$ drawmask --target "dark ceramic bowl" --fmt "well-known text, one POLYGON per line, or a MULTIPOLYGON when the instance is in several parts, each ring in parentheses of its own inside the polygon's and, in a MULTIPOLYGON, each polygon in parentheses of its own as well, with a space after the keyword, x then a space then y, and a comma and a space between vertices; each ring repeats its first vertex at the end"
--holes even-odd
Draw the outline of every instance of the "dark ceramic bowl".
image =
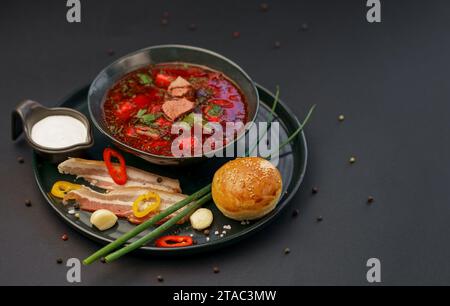
POLYGON ((25 100, 18 105, 16 109, 12 113, 12 139, 15 140, 24 132, 26 140, 34 150, 49 161, 57 163, 62 161, 70 157, 78 157, 82 156, 85 150, 93 145, 94 143, 91 126, 88 119, 81 113, 73 109, 60 107, 52 108, 48 108, 43 106, 37 102, 30 100, 25 100), (85 142, 67 147, 55 149, 44 147, 34 142, 31 136, 31 130, 35 123, 50 115, 64 115, 73 117, 83 123, 87 130, 87 138, 85 142))
MULTIPOLYGON (((140 157, 152 163, 163 165, 185 165, 202 159, 203 157, 194 156, 192 157, 174 157, 157 155, 134 148, 118 140, 111 135, 105 121, 103 107, 108 90, 121 78, 126 74, 141 67, 153 64, 173 62, 184 62, 190 64, 205 66, 214 70, 221 72, 237 84, 245 97, 248 107, 248 116, 249 122, 253 122, 256 116, 259 105, 259 99, 257 90, 254 83, 246 73, 236 64, 230 60, 214 52, 208 50, 195 47, 179 45, 162 45, 142 49, 127 55, 117 60, 100 72, 91 85, 88 96, 88 103, 89 111, 92 121, 96 127, 114 143, 119 147, 124 150, 140 157)), ((233 141, 226 145, 229 146, 233 145, 240 137, 244 136, 245 130, 233 141)), ((217 149, 222 150, 227 147, 217 149)))

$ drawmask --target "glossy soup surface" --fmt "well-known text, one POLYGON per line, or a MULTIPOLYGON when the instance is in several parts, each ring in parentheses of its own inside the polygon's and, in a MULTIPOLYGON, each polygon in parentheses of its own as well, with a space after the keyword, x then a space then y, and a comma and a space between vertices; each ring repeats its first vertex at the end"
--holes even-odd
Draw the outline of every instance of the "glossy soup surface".
MULTIPOLYGON (((108 92, 104 105, 105 120, 112 135, 117 139, 135 148, 158 155, 172 156, 171 148, 172 141, 179 136, 171 134, 171 127, 174 122, 183 121, 189 124, 193 128, 192 118, 194 113, 202 115, 203 123, 210 122, 216 122, 225 127, 225 122, 247 122, 247 108, 245 99, 238 87, 222 73, 204 67, 181 63, 168 63, 145 67, 132 72, 126 75, 115 84, 108 92), (181 88, 181 93, 188 92, 181 96, 174 96, 173 87, 181 82, 172 83, 178 78, 185 87, 181 88), (193 108, 174 118, 173 112, 179 111, 178 102, 193 108), (169 108, 169 104, 176 107, 169 108)), ((187 146, 193 149, 194 145, 204 141, 210 136, 205 134, 201 140, 194 137, 193 132, 191 137, 183 138, 179 145, 180 149, 187 146)), ((224 139, 225 143, 231 139, 224 139)))

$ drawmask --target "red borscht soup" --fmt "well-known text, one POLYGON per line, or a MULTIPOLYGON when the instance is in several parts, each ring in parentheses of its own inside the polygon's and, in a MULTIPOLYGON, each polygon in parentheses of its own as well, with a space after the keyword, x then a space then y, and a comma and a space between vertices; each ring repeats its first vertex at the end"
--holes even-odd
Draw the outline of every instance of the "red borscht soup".
MULTIPOLYGON (((244 96, 234 82, 229 79, 223 74, 203 66, 181 63, 165 63, 144 67, 129 73, 122 78, 108 91, 104 105, 105 120, 111 134, 117 139, 137 149, 158 155, 173 156, 171 149, 172 143, 179 135, 170 133, 172 126, 175 122, 182 121, 187 123, 193 128, 193 114, 201 114, 203 123, 212 122, 221 124, 225 130, 225 122, 247 122, 247 108, 244 96)), ((181 140, 180 146, 194 147, 200 141, 193 134, 181 140)), ((202 136, 201 143, 206 140, 208 136, 202 136)), ((230 140, 224 139, 224 143, 230 140)))

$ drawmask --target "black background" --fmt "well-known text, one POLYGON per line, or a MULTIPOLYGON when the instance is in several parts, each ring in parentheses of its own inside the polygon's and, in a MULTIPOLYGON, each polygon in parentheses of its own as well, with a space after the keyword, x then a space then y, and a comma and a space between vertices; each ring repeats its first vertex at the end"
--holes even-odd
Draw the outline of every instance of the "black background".
POLYGON ((156 285, 156 275, 164 275, 164 285, 366 285, 366 261, 373 256, 381 260, 383 285, 450 284, 449 243, 450 216, 449 187, 449 132, 450 92, 448 81, 450 46, 450 3, 443 1, 382 1, 382 24, 369 24, 366 20, 366 1, 268 1, 270 8, 265 14, 259 10, 260 1, 106 1, 82 0, 82 24, 66 23, 66 0, 54 1, 2 1, 0 12, 1 169, 0 284, 66 284, 66 267, 56 264, 56 258, 85 257, 99 246, 67 227, 43 200, 34 181, 31 165, 31 151, 23 140, 13 144, 10 139, 10 112, 19 101, 29 97, 51 107, 74 90, 90 82, 101 69, 116 58, 144 46, 168 43, 190 44, 214 50, 236 61, 259 83, 271 89, 280 84, 282 98, 301 118, 314 102, 318 107, 306 131, 310 152, 307 175, 303 185, 287 210, 269 227, 249 239, 217 252, 190 257, 164 258, 145 256, 128 256, 110 265, 96 264, 82 269, 82 285, 156 285), (160 20, 164 10, 170 13, 169 24, 161 27, 160 20), (313 185, 321 188, 317 195, 310 195, 313 185), (27 197, 34 202, 30 209, 23 204, 27 197), (25 165, 16 163, 17 156, 25 156, 25 165), (369 194, 376 199, 372 205, 365 204, 369 194), (240 31, 242 37, 233 40, 232 31, 240 31), (354 154, 357 158, 355 165, 349 165, 348 160, 354 154), (297 218, 290 217, 294 208, 301 210, 297 218), (66 232, 70 239, 64 243, 59 237, 66 232), (342 113, 346 118, 343 123, 338 123, 337 116, 342 113), (220 274, 212 274, 213 265, 221 268, 220 274), (189 23, 197 24, 197 31, 188 30, 189 23), (309 23, 308 31, 300 30, 302 23, 309 23), (274 41, 280 41, 282 47, 274 49, 274 41), (289 255, 282 254, 285 247, 292 249, 289 255), (107 54, 108 48, 116 51, 112 57, 107 54), (318 215, 323 216, 323 222, 315 222, 318 215))

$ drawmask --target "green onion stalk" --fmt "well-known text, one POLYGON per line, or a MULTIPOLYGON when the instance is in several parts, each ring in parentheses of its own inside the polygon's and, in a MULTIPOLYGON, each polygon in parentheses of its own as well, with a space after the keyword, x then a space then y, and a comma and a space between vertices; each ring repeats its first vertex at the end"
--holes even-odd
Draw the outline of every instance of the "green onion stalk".
MULTIPOLYGON (((150 241, 156 238, 176 224, 185 217, 191 214, 212 198, 211 191, 211 183, 210 183, 181 201, 175 204, 144 222, 107 245, 83 260, 84 265, 88 265, 103 257, 106 262, 111 262, 123 256, 128 253, 141 247, 150 241), (129 240, 150 227, 154 225, 159 221, 167 217, 184 206, 188 206, 186 208, 151 232, 135 241, 118 250, 117 249, 123 245, 129 240)), ((290 135, 290 137, 279 146, 279 150, 291 142, 303 129, 309 120, 316 106, 313 105, 302 123, 296 131, 290 135)), ((277 86, 276 96, 268 120, 269 124, 273 121, 273 117, 279 98, 279 90, 277 86)), ((255 146, 249 151, 247 150, 245 156, 249 156, 249 152, 253 152, 255 146)), ((264 137, 265 133, 260 136, 256 145, 258 145, 259 141, 264 137)), ((269 156, 265 158, 271 158, 269 156)))

